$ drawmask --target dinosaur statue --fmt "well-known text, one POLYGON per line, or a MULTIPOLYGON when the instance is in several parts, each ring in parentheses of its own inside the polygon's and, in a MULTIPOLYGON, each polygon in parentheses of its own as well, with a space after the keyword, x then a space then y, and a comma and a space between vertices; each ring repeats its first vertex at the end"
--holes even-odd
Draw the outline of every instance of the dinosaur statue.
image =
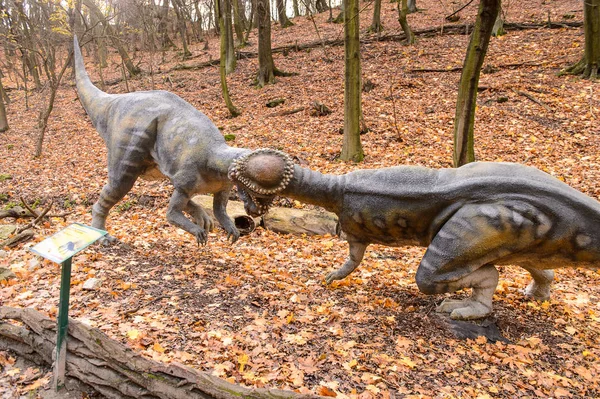
MULTIPOLYGON (((214 193, 213 209, 215 217, 227 233, 227 238, 234 242, 238 239, 240 234, 225 210, 232 185, 227 176, 228 168, 234 159, 250 152, 250 150, 228 146, 219 130, 205 115, 181 98, 167 91, 146 91, 123 94, 108 94, 94 86, 86 71, 77 38, 74 36, 74 50, 76 85, 79 98, 94 126, 105 142, 108 151, 108 183, 103 187, 98 200, 92 207, 92 226, 104 230, 107 216, 111 208, 129 192, 138 177, 150 179, 166 176, 171 180, 174 190, 167 211, 167 220, 172 224, 192 234, 199 243, 206 243, 207 233, 212 227, 211 219, 203 208, 190 200, 193 195, 199 193, 214 193), (187 213, 195 222, 190 221, 183 212, 187 213)), ((109 237, 109 241, 115 241, 115 237, 109 237)))
POLYGON ((292 164, 290 159, 268 150, 258 150, 234 160, 229 169, 229 177, 236 185, 249 214, 263 213, 276 193, 308 203, 321 206, 338 215, 341 229, 347 236, 350 254, 344 265, 326 276, 327 283, 344 278, 357 268, 368 245, 374 243, 392 246, 417 245, 428 247, 415 275, 418 287, 424 294, 437 294, 472 288, 472 296, 465 300, 445 300, 436 310, 447 313, 454 319, 474 319, 486 317, 492 312, 492 297, 498 282, 498 273, 494 265, 520 264, 534 279, 525 290, 526 294, 541 300, 548 299, 555 268, 564 266, 596 268, 600 266, 600 203, 547 174, 531 167, 508 163, 472 163, 456 169, 433 169, 411 166, 356 171, 342 175, 323 174, 292 164))

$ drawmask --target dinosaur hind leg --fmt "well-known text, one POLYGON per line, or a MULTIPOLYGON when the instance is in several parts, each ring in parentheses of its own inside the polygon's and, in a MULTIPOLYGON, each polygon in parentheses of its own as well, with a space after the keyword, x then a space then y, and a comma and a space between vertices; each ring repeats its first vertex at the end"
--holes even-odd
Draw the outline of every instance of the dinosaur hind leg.
MULTIPOLYGON (((101 191, 99 199, 92 207, 92 226, 102 230, 106 230, 106 219, 111 208, 125 196, 130 191, 138 175, 134 174, 121 179, 110 179, 108 184, 105 185, 101 191)), ((114 242, 117 239, 112 236, 108 235, 104 241, 114 242)))
POLYGON ((434 294, 452 292, 465 288, 472 288, 472 296, 464 301, 446 300, 438 307, 437 311, 449 313, 452 319, 475 319, 485 317, 492 312, 492 297, 498 281, 498 273, 493 264, 497 260, 524 249, 535 241, 535 223, 507 206, 496 204, 474 204, 462 207, 446 222, 432 240, 418 268, 416 278, 419 289, 426 294, 434 294))
POLYGON ((523 267, 532 275, 532 282, 522 291, 526 296, 531 297, 537 300, 544 301, 550 299, 550 292, 551 284, 554 278, 554 270, 548 270, 538 269, 527 267, 523 267))

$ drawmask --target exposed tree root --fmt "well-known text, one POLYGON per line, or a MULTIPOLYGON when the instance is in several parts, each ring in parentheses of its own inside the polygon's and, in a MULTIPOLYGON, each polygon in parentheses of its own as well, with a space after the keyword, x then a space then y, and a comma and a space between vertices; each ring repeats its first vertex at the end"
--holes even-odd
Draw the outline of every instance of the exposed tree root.
POLYGON ((571 75, 580 75, 583 79, 597 80, 600 72, 600 66, 598 65, 588 63, 584 56, 583 58, 576 63, 564 69, 559 72, 558 76, 571 75))

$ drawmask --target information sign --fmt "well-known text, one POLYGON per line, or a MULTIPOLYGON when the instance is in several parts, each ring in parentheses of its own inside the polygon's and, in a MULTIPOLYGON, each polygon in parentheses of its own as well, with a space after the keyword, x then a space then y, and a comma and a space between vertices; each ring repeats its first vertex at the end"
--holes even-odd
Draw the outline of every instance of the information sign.
POLYGON ((37 254, 56 263, 62 263, 90 245, 100 238, 107 234, 107 232, 79 223, 74 223, 32 247, 31 250, 37 254))

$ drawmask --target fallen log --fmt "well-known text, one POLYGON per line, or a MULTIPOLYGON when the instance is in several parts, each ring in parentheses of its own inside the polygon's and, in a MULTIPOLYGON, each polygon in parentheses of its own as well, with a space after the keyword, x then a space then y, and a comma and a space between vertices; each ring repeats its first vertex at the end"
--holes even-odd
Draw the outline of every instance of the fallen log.
MULTIPOLYGON (((243 204, 241 202, 233 201, 229 201, 227 207, 227 213, 234 221, 235 226, 237 227, 241 235, 246 235, 251 233, 261 222, 261 217, 253 218, 245 213, 243 204)), ((213 224, 218 225, 213 211, 213 197, 204 195, 193 196, 192 201, 202 206, 213 220, 213 224)))
MULTIPOLYGON (((243 235, 248 234, 260 225, 267 229, 280 233, 289 234, 323 235, 327 234, 334 235, 338 234, 338 219, 335 214, 324 210, 298 209, 279 207, 272 207, 266 214, 261 217, 253 218, 246 214, 242 203, 238 201, 229 201, 227 207, 227 212, 234 221, 235 224, 243 235)), ((217 224, 212 209, 212 197, 203 195, 194 196, 192 200, 202 206, 213 219, 213 223, 217 224)))
POLYGON ((293 234, 322 235, 328 234, 333 235, 339 234, 338 219, 335 214, 322 210, 309 210, 275 207, 269 210, 263 217, 263 223, 265 228, 279 233, 293 234))
MULTIPOLYGON (((74 319, 69 319, 66 364, 66 377, 94 388, 99 393, 110 399, 196 399, 216 398, 223 399, 243 398, 262 399, 311 399, 320 397, 312 394, 300 394, 290 391, 276 389, 243 387, 177 363, 165 364, 145 358, 124 345, 110 338, 98 329, 90 327, 74 319)), ((51 364, 56 338, 56 322, 31 308, 22 308, 0 307, 0 350, 8 350, 38 364, 51 364), (10 320, 19 322, 20 326, 15 324, 10 320)))
POLYGON ((0 248, 7 247, 11 248, 16 246, 18 244, 30 240, 34 235, 34 231, 29 228, 16 234, 12 237, 5 239, 7 240, 0 241, 0 248))
MULTIPOLYGON (((573 21, 569 22, 517 23, 505 22, 504 29, 508 31, 515 30, 548 29, 575 28, 583 26, 583 21, 573 21)), ((413 34, 418 37, 430 37, 440 35, 444 35, 463 34, 473 29, 473 24, 448 24, 414 31, 413 34)), ((320 40, 299 44, 298 43, 272 48, 272 53, 282 53, 296 51, 296 52, 319 47, 327 47, 340 46, 344 45, 344 39, 334 39, 320 40)), ((364 44, 382 41, 402 41, 406 39, 405 33, 393 33, 384 35, 366 36, 360 39, 360 43, 364 44)), ((219 65, 219 59, 215 59, 191 65, 179 64, 172 68, 172 70, 193 70, 219 65)), ((257 52, 237 51, 236 56, 237 60, 246 59, 251 59, 259 57, 257 52)))

